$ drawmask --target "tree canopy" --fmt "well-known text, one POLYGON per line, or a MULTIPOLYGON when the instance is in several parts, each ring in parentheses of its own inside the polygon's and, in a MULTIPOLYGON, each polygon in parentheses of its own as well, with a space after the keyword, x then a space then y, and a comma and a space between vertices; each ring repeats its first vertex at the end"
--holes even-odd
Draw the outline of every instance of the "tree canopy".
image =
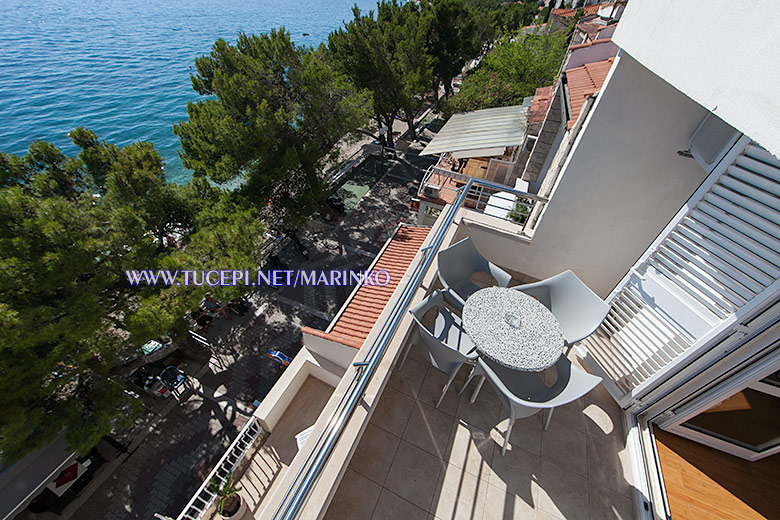
POLYGON ((482 42, 476 18, 472 12, 462 0, 439 0, 434 2, 430 1, 423 3, 423 11, 426 17, 427 33, 427 47, 432 59, 433 72, 436 79, 434 91, 438 91, 438 85, 443 84, 445 91, 445 95, 449 96, 452 92, 452 80, 461 72, 467 61, 477 57, 482 47, 482 42))
POLYGON ((524 97, 533 95, 536 88, 552 83, 559 69, 567 48, 567 31, 550 31, 543 29, 538 29, 524 35, 522 31, 505 35, 496 41, 493 49, 485 56, 477 69, 465 78, 459 92, 449 100, 445 108, 448 113, 452 113, 519 104, 524 97))
POLYGON ((0 337, 0 453, 5 464, 46 445, 65 429, 70 446, 81 453, 88 450, 104 435, 133 417, 134 406, 124 392, 121 363, 136 356, 136 348, 148 340, 167 334, 179 340, 186 330, 185 312, 196 309, 206 289, 228 299, 242 291, 242 287, 131 287, 124 278, 124 269, 255 269, 264 228, 258 210, 238 194, 220 190, 199 179, 182 186, 165 183, 162 159, 150 143, 135 143, 122 148, 100 141, 94 133, 81 127, 70 133, 72 141, 82 149, 78 157, 67 157, 55 145, 37 140, 24 156, 0 154, 0 337), (180 237, 179 248, 171 247, 160 238, 173 233, 180 237))
POLYGON ((261 207, 268 205, 277 217, 289 223, 300 223, 311 214, 326 193, 326 184, 321 173, 326 160, 337 151, 335 146, 343 136, 362 127, 368 119, 369 94, 358 90, 328 61, 324 48, 315 49, 295 45, 286 31, 282 28, 260 36, 240 34, 234 46, 220 39, 214 45, 210 54, 196 59, 196 73, 191 76, 193 88, 208 99, 188 103, 188 120, 174 126, 174 132, 181 138, 183 163, 197 174, 220 184, 240 178, 245 183, 242 190, 261 207))
POLYGON ((389 1, 381 0, 377 5, 377 13, 362 14, 356 6, 353 10, 354 19, 328 36, 328 47, 336 67, 345 73, 353 84, 372 93, 374 118, 380 127, 384 126, 388 129, 387 136, 382 136, 386 144, 392 146, 392 129, 394 120, 400 113, 409 124, 410 131, 414 132, 411 122, 416 111, 423 106, 433 83, 432 59, 426 50, 426 31, 422 24, 419 6, 411 1, 400 5, 396 0, 389 1))

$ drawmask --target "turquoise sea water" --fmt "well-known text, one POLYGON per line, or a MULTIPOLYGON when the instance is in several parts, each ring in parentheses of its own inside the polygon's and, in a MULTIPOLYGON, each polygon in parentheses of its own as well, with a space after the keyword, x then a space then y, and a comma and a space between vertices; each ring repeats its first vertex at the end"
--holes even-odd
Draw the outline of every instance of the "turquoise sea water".
POLYGON ((23 154, 34 139, 50 140, 69 153, 76 153, 65 133, 80 125, 97 132, 101 138, 122 146, 141 139, 152 142, 165 158, 167 179, 183 183, 190 177, 176 154, 180 144, 172 131, 173 123, 186 118, 186 102, 197 99, 189 80, 195 57, 208 53, 213 42, 219 37, 233 42, 239 32, 259 34, 284 25, 298 44, 315 45, 326 40, 329 33, 351 17, 351 8, 356 3, 363 11, 375 8, 376 0, 241 0, 4 0, 0 17, 0 152, 23 154))

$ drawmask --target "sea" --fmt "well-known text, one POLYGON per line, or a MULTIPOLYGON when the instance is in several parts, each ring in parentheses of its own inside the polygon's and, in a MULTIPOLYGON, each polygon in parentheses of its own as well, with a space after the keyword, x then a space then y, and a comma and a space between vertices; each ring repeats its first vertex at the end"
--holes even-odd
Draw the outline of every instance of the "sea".
POLYGON ((195 58, 209 53, 213 43, 218 37, 234 43, 239 32, 260 34, 284 26, 298 45, 316 46, 327 40, 328 34, 352 18, 352 8, 355 4, 363 11, 375 9, 375 0, 3 0, 0 18, 0 152, 23 155, 32 141, 39 139, 53 142, 69 155, 78 152, 66 133, 81 125, 96 132, 100 138, 121 146, 140 140, 152 142, 166 161, 166 177, 170 182, 184 183, 192 176, 179 159, 180 142, 172 131, 173 123, 186 119, 186 104, 200 97, 192 90, 190 79, 195 58))

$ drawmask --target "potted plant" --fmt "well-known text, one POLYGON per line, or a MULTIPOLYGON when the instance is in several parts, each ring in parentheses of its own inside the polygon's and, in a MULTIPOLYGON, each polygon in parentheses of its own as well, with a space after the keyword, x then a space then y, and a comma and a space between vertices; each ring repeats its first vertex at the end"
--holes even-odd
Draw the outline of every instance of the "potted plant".
POLYGON ((234 485, 233 475, 231 475, 221 484, 215 480, 211 483, 210 489, 217 495, 217 512, 221 517, 238 519, 242 518, 247 508, 246 504, 239 494, 241 488, 234 485))

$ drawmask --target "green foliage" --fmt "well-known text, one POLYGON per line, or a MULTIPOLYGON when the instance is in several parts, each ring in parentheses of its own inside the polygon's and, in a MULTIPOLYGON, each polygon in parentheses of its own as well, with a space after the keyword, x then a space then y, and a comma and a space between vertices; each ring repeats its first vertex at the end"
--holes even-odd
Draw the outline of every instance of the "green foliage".
POLYGON ((326 186, 321 174, 325 162, 335 151, 335 145, 344 135, 361 127, 367 119, 368 94, 358 90, 328 62, 324 48, 297 47, 283 28, 260 36, 240 34, 235 45, 219 40, 215 43, 210 54, 196 59, 196 72, 192 77, 193 88, 207 99, 188 104, 188 120, 174 126, 174 131, 181 139, 184 165, 194 170, 196 176, 206 176, 215 182, 222 183, 239 178, 246 182, 241 189, 262 207, 269 203, 276 216, 290 223, 300 223, 311 214, 326 193, 326 186))
MULTIPOLYGON (((150 143, 137 143, 121 148, 98 140, 94 133, 82 128, 70 133, 72 140, 82 148, 78 157, 68 157, 50 143, 35 141, 24 156, 0 154, 0 338, 0 453, 5 464, 47 445, 64 430, 71 448, 85 454, 104 434, 131 421, 137 408, 125 395, 120 362, 135 356, 137 346, 166 334, 178 339, 186 332, 185 312, 196 308, 208 287, 130 287, 124 278, 124 269, 190 268, 255 269, 263 230, 258 210, 238 195, 212 187, 201 178, 182 186, 165 183, 162 159, 150 143), (173 233, 181 237, 179 249, 167 247, 160 238, 173 233)), ((212 290, 220 298, 237 297, 240 287, 212 290)))
POLYGON ((471 11, 462 0, 436 0, 422 3, 427 29, 427 48, 432 58, 433 73, 436 79, 436 91, 439 84, 443 84, 446 95, 450 96, 453 77, 460 74, 466 62, 478 56, 482 46, 482 42, 478 28, 477 22, 471 11))
POLYGON ((529 208, 533 201, 523 199, 517 203, 509 215, 509 219, 518 224, 522 225, 527 221, 529 214, 529 208))
POLYGON ((464 0, 468 7, 472 8, 472 13, 482 42, 491 42, 499 32, 514 32, 525 26, 531 25, 541 12, 538 5, 532 2, 522 3, 497 0, 464 0))
MULTIPOLYGON (((396 116, 402 112, 408 123, 416 111, 425 104, 425 99, 433 84, 432 59, 426 51, 427 31, 422 22, 419 6, 413 2, 400 4, 395 0, 389 1, 381 0, 377 6, 377 13, 361 14, 357 7, 353 8, 354 20, 329 35, 328 46, 335 65, 348 76, 351 82, 359 88, 369 90, 373 96, 373 115, 379 125, 391 129, 396 116)), ((392 146, 392 137, 388 136, 385 143, 392 146)))
POLYGON ((227 477, 224 483, 220 484, 216 479, 211 482, 209 486, 210 490, 217 495, 218 499, 217 504, 217 513, 221 515, 223 514, 225 503, 228 498, 236 495, 242 489, 234 485, 232 474, 227 477))
POLYGON ((520 32, 502 36, 482 61, 476 71, 465 78, 460 91, 444 106, 447 113, 452 113, 519 104, 523 98, 534 94, 536 88, 552 83, 558 71, 567 48, 565 31, 550 32, 538 29, 531 33, 523 36, 520 32))

